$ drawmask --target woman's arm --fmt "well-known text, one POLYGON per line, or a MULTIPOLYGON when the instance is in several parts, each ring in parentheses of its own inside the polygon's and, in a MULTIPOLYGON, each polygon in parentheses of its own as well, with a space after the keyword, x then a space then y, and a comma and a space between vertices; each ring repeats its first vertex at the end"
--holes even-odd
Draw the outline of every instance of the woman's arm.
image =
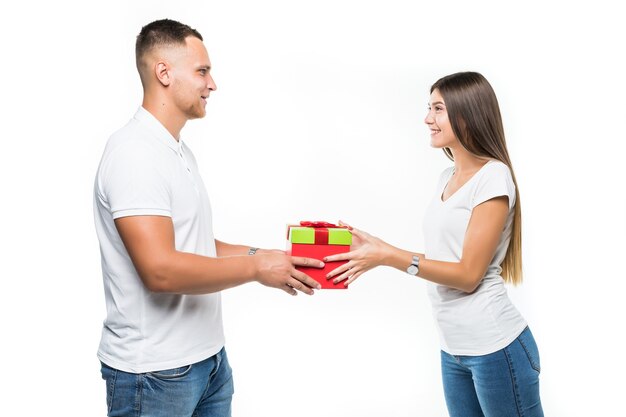
POLYGON ((363 273, 375 267, 383 265, 392 267, 405 272, 412 260, 412 256, 417 255, 420 259, 418 277, 467 292, 473 292, 481 281, 495 253, 508 216, 508 197, 502 196, 491 199, 480 204, 473 209, 464 240, 462 259, 458 262, 446 262, 427 259, 424 254, 407 251, 393 246, 377 238, 357 229, 352 229, 356 248, 348 253, 330 256, 325 258, 325 262, 348 260, 348 262, 329 273, 328 278, 336 277, 334 281, 339 282, 347 279, 346 286, 351 283, 363 273))

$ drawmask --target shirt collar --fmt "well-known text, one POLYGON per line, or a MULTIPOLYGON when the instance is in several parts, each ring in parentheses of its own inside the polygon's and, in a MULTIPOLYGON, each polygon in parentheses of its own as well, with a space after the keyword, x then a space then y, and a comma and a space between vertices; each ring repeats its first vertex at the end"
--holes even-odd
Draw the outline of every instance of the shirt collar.
POLYGON ((144 126, 148 128, 152 134, 154 134, 159 141, 178 153, 182 148, 182 139, 177 141, 171 134, 151 113, 141 106, 134 115, 134 119, 144 126))

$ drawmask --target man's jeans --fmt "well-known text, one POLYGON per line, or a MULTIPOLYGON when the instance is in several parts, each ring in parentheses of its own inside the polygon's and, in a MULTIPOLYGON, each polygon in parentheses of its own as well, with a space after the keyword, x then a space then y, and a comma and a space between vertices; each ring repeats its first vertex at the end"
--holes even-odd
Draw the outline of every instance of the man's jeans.
POLYGON ((543 413, 539 393, 539 383, 540 363, 538 349, 530 329, 527 327, 509 346, 491 354, 479 356, 455 356, 441 351, 442 373, 446 403, 451 417, 542 417, 543 413))
POLYGON ((101 370, 103 378, 106 382, 108 416, 145 417, 230 417, 232 396, 234 391, 232 376, 225 349, 222 349, 219 353, 201 362, 173 369, 137 374, 120 371, 103 364, 101 370))

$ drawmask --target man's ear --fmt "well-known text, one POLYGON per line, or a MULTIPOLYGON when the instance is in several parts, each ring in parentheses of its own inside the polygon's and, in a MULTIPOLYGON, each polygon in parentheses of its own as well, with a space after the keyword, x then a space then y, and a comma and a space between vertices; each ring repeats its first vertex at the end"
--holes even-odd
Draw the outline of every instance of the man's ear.
POLYGON ((155 74, 160 83, 164 86, 168 86, 171 82, 169 72, 170 68, 168 63, 164 61, 158 61, 155 66, 155 74))

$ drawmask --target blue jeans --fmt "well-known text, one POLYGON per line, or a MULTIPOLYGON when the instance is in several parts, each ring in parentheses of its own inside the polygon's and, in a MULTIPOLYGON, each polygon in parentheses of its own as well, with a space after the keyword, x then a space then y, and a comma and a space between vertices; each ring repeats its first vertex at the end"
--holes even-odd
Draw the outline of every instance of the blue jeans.
POLYGON ((512 343, 503 349, 490 354, 479 356, 455 356, 441 351, 442 373, 446 403, 450 417, 543 417, 543 412, 540 399, 539 386, 540 362, 538 348, 528 326, 512 343))
POLYGON ((145 417, 230 417, 232 396, 234 392, 232 374, 224 348, 219 353, 203 361, 178 368, 138 374, 124 372, 110 367, 103 363, 101 369, 102 377, 106 382, 108 416, 145 417))

